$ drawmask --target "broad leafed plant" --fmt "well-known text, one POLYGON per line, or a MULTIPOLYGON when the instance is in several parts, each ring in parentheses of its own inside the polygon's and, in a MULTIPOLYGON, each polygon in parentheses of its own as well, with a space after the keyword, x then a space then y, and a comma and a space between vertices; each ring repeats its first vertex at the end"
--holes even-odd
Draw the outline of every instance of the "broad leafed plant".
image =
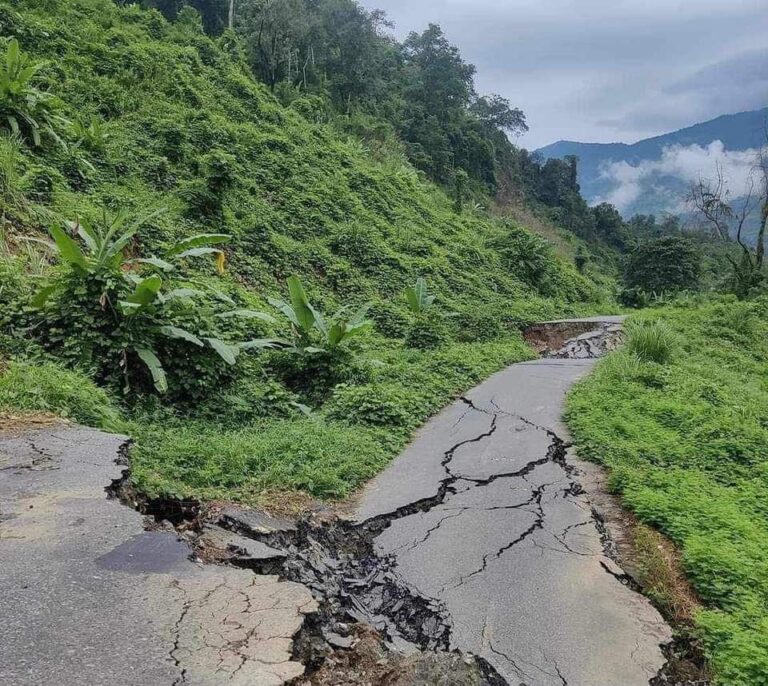
POLYGON ((66 121, 59 113, 62 107, 61 101, 50 93, 40 90, 35 84, 36 79, 44 64, 32 61, 30 57, 21 50, 18 40, 14 38, 8 43, 4 57, 0 59, 0 125, 9 129, 12 133, 32 142, 36 147, 42 145, 42 135, 46 134, 59 143, 63 143, 56 130, 59 125, 66 125, 66 121))
MULTIPOLYGON (((54 349, 61 343, 65 348, 55 351, 75 358, 104 378, 114 377, 116 360, 125 392, 131 389, 134 379, 142 377, 135 368, 140 361, 150 373, 155 389, 162 393, 168 390, 168 377, 158 349, 163 347, 163 341, 173 340, 199 351, 208 351, 226 365, 235 365, 241 350, 268 347, 274 344, 268 338, 234 343, 224 338, 236 319, 257 319, 270 323, 275 321, 269 314, 247 309, 240 309, 222 293, 199 287, 188 279, 179 278, 179 268, 189 260, 205 257, 212 258, 219 274, 225 271, 225 254, 220 246, 230 240, 228 235, 215 233, 201 234, 182 239, 169 247, 161 257, 134 257, 130 253, 140 228, 155 214, 133 221, 125 211, 111 217, 104 212, 100 221, 93 223, 82 219, 64 226, 51 226, 52 246, 64 268, 39 291, 31 304, 42 314, 41 328, 46 332, 44 343, 54 349)), ((202 359, 192 366, 202 374, 206 364, 202 359)))
POLYGON ((270 299, 269 302, 287 317, 291 326, 292 340, 285 344, 294 352, 314 354, 335 351, 351 338, 360 334, 372 325, 372 321, 366 317, 370 306, 370 302, 354 310, 351 306, 342 307, 331 316, 325 316, 311 304, 302 283, 298 277, 292 276, 287 281, 289 296, 289 302, 278 299, 270 299))

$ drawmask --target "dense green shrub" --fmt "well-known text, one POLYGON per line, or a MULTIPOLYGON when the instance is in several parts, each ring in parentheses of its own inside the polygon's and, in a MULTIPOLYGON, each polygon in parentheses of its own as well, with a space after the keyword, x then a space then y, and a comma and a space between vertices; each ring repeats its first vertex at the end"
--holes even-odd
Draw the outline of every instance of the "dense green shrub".
POLYGON ((494 340, 504 334, 505 328, 497 312, 491 311, 484 308, 477 308, 472 310, 458 313, 450 319, 455 332, 455 339, 462 342, 482 342, 494 340))
POLYGON ((419 408, 423 406, 423 399, 411 390, 396 384, 371 384, 358 387, 350 386, 337 388, 331 401, 328 406, 328 416, 345 422, 365 424, 376 426, 400 428, 413 428, 418 425, 420 418, 419 408))
POLYGON ((130 221, 124 212, 109 218, 105 212, 98 224, 80 220, 67 229, 53 225, 51 232, 63 268, 33 299, 32 304, 40 309, 40 317, 34 329, 41 343, 54 353, 94 373, 97 379, 110 383, 122 378, 125 393, 134 385, 144 386, 142 369, 149 373, 154 387, 162 393, 168 390, 168 376, 157 354, 164 351, 178 376, 184 396, 192 394, 197 385, 207 386, 219 378, 223 363, 234 365, 242 347, 221 339, 219 332, 227 328, 225 322, 231 316, 251 316, 272 321, 263 313, 213 307, 210 296, 188 283, 169 288, 167 275, 175 271, 180 260, 215 254, 219 270, 223 272, 224 252, 212 246, 226 241, 230 237, 220 234, 202 234, 179 241, 167 250, 164 257, 132 258, 126 254, 145 220, 130 221))
POLYGON ((526 283, 546 295, 550 295, 552 287, 551 274, 554 264, 554 259, 551 247, 544 239, 517 226, 509 224, 505 237, 496 240, 494 244, 506 269, 515 274, 526 283))
POLYGON ((386 337, 396 339, 403 338, 406 334, 408 327, 410 323, 410 319, 401 308, 396 305, 386 301, 377 301, 372 304, 370 315, 375 324, 376 330, 386 337))
POLYGON ((332 352, 323 351, 309 354, 281 350, 264 354, 265 369, 293 392, 297 393, 309 403, 315 405, 323 403, 331 394, 335 386, 340 384, 365 382, 369 378, 370 370, 366 362, 358 358, 348 349, 332 352))
POLYGON ((187 214, 194 218, 221 219, 226 192, 233 184, 236 162, 234 157, 220 150, 215 150, 202 157, 199 164, 201 175, 188 182, 186 186, 181 189, 180 194, 188 203, 187 214))
POLYGON ((425 314, 414 318, 408 329, 406 334, 405 343, 408 347, 420 349, 431 349, 438 348, 446 343, 450 338, 450 333, 448 327, 442 317, 425 314))
POLYGON ((268 378, 257 369, 248 373, 242 373, 231 383, 225 385, 216 391, 211 392, 209 397, 196 408, 195 415, 213 422, 238 427, 264 418, 284 418, 296 416, 302 411, 298 396, 276 380, 268 378))
POLYGON ((702 256, 699 249, 689 238, 675 236, 668 236, 642 243, 627 257, 624 273, 624 282, 628 293, 625 297, 625 304, 632 305, 629 293, 634 292, 650 294, 659 294, 684 290, 694 291, 699 288, 702 270, 702 256))

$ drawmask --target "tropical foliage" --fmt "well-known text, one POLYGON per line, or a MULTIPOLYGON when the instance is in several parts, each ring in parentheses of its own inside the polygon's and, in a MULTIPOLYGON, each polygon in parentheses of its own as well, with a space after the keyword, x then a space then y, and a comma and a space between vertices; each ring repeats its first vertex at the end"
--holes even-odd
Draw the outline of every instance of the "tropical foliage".
POLYGON ((9 129, 13 134, 23 136, 31 140, 35 146, 41 146, 44 133, 61 143, 61 139, 55 128, 66 122, 56 113, 61 107, 61 102, 52 94, 42 91, 35 86, 36 77, 44 65, 40 62, 35 62, 21 50, 18 39, 14 38, 8 42, 4 57, 0 62, 0 125, 9 129))
MULTIPOLYGON (((233 344, 218 337, 209 324, 193 333, 179 324, 183 321, 202 326, 203 312, 212 307, 202 305, 203 300, 211 301, 210 295, 188 284, 170 288, 168 277, 188 259, 214 255, 218 272, 224 272, 224 252, 216 246, 229 240, 229 236, 221 234, 200 234, 179 240, 166 250, 163 257, 134 258, 127 255, 141 226, 151 220, 151 215, 134 221, 123 211, 111 217, 105 211, 97 224, 81 219, 65 227, 53 226, 50 230, 53 241, 51 247, 66 268, 40 289, 30 303, 40 311, 40 320, 33 323, 41 331, 44 346, 58 350, 59 354, 76 356, 80 364, 95 369, 98 378, 108 381, 121 373, 124 392, 128 392, 135 381, 142 381, 135 369, 136 362, 142 362, 150 374, 155 388, 162 393, 168 390, 167 374, 157 354, 166 339, 213 351, 228 365, 234 365, 241 348, 267 344, 255 342, 233 344)), ((236 316, 254 317, 267 321, 274 321, 267 314, 246 310, 214 311, 214 316, 223 321, 236 316)))
POLYGON ((291 349, 296 352, 305 354, 333 352, 351 338, 358 335, 371 326, 372 322, 365 318, 371 303, 362 306, 352 313, 350 306, 345 306, 336 311, 331 317, 327 318, 311 304, 302 283, 298 277, 292 276, 287 281, 290 303, 276 298, 271 298, 270 303, 286 316, 290 323, 292 336, 291 349))
MULTIPOLYGON (((236 416, 269 417, 266 398, 274 398, 278 416, 304 405, 318 407, 334 398, 335 386, 367 384, 390 348, 402 346, 414 365, 424 349, 448 353, 453 346, 516 338, 516 328, 528 321, 582 308, 581 301, 607 301, 610 288, 576 272, 567 249, 539 254, 552 278, 542 289, 526 276, 527 247, 502 260, 494 242, 503 228, 481 210, 456 216, 451 198, 420 178, 394 146, 371 150, 319 120, 294 98, 284 107, 248 76, 249 67, 232 35, 211 41, 190 8, 180 8, 175 25, 135 6, 118 7, 107 0, 81 0, 76 4, 46 0, 46 5, 0 2, 0 23, 5 34, 22 39, 28 65, 45 65, 28 84, 45 84, 72 124, 61 129, 68 148, 37 146, 28 138, 7 139, 8 163, 3 165, 7 283, 19 283, 23 288, 3 288, 3 347, 59 359, 120 394, 132 409, 152 389, 166 390, 164 403, 209 411, 223 397, 236 416), (287 298, 277 296, 290 273, 303 275, 289 278, 287 298), (204 268, 209 258, 218 268, 216 279, 204 268), (271 301, 277 306, 276 319, 265 313, 271 301), (29 280, 33 273, 45 275, 41 285, 29 280), (70 224, 60 217, 81 217, 70 224)), ((478 114, 507 127, 515 123, 501 100, 491 98, 476 102, 478 114)), ((428 38, 445 52, 444 69, 462 69, 460 57, 434 29, 428 38)), ((433 69, 416 40, 408 48, 424 70, 433 69)))
POLYGON ((624 283, 630 294, 625 299, 631 299, 638 292, 644 294, 654 294, 673 293, 685 290, 696 291, 700 288, 702 271, 702 256, 700 248, 691 239, 680 236, 666 236, 643 242, 628 255, 624 272, 624 283))
POLYGON ((436 296, 429 294, 426 279, 419 277, 414 286, 406 287, 405 294, 409 308, 413 314, 422 314, 431 308, 435 302, 436 296))

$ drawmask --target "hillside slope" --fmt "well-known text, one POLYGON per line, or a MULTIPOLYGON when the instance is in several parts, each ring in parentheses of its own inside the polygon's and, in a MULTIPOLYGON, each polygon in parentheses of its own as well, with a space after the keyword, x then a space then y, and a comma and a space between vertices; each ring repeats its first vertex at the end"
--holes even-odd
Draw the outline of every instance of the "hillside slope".
POLYGON ((93 152, 70 143, 69 151, 50 145, 34 151, 22 163, 39 200, 63 216, 94 215, 101 206, 139 213, 158 208, 166 210, 140 238, 149 251, 173 237, 215 228, 234 235, 229 251, 234 275, 252 288, 272 287, 294 271, 328 292, 389 299, 417 274, 431 278, 434 288, 455 307, 480 302, 508 311, 513 302, 545 295, 574 301, 593 295, 590 284, 566 264, 553 261, 550 280, 540 294, 513 269, 506 268, 491 243, 510 239, 504 226, 481 217, 453 214, 450 202, 395 155, 377 161, 357 142, 341 140, 330 128, 310 124, 296 111, 312 106, 311 97, 287 110, 251 79, 227 36, 215 42, 204 36, 193 14, 186 12, 175 26, 167 23, 155 12, 117 8, 108 0, 78 0, 74 2, 0 3, 0 31, 19 37, 23 49, 48 62, 43 74, 49 88, 65 102, 64 116, 87 124, 93 116, 104 121, 104 151, 93 152))
POLYGON ((251 77, 236 40, 228 33, 215 41, 205 36, 196 13, 184 9, 172 25, 157 12, 115 5, 111 0, 0 1, 0 33, 16 38, 34 61, 45 60, 37 83, 62 101, 53 125, 66 146, 45 135, 39 147, 2 138, 5 220, 0 275, 9 288, 0 288, 0 350, 9 360, 0 373, 0 409, 46 410, 129 432, 136 440, 132 471, 137 485, 146 492, 254 501, 267 492, 299 489, 321 497, 341 497, 382 467, 424 420, 465 389, 502 366, 532 355, 519 336, 519 325, 532 320, 611 308, 608 282, 595 281, 555 254, 543 239, 512 222, 476 212, 455 213, 452 200, 421 177, 397 152, 376 152, 302 116, 318 104, 310 95, 285 108, 251 77), (106 289, 126 277, 140 279, 157 267, 131 261, 163 253, 179 239, 202 233, 226 233, 226 274, 214 280, 209 264, 187 260, 169 286, 217 285, 216 297, 203 307, 177 306, 170 327, 153 324, 148 334, 168 377, 158 381, 156 364, 136 342, 124 302, 119 328, 103 323, 113 299, 98 280, 81 285, 82 270, 51 268, 54 260, 33 242, 62 220, 79 217, 103 225, 102 211, 148 218, 129 245, 123 271, 109 274, 106 289), (296 329, 267 302, 268 296, 286 296, 285 278, 295 273, 303 280, 314 306, 325 312, 369 302, 373 326, 347 344, 318 355, 296 350, 246 351, 231 360, 241 341, 275 337, 296 340, 296 329), (402 290, 423 276, 437 301, 427 315, 413 315, 402 290), (37 283, 35 275, 71 288, 39 308, 31 307, 37 283), (230 317, 243 308, 271 313, 276 321, 230 317), (91 381, 105 387, 116 407, 109 408, 91 381), (152 392, 152 382, 170 387, 163 398, 152 392), (178 340, 180 326, 199 335, 178 340), (123 397, 127 377, 132 392, 123 397))

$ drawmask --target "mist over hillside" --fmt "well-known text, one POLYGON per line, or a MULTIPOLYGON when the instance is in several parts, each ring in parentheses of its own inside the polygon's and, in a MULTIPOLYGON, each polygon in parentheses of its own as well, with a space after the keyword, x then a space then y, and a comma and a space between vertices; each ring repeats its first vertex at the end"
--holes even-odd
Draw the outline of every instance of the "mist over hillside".
POLYGON ((591 204, 607 201, 616 206, 626 218, 636 214, 684 213, 684 197, 690 184, 700 178, 713 177, 719 164, 728 180, 733 198, 738 198, 743 192, 757 151, 765 141, 764 129, 768 116, 768 107, 760 110, 727 115, 670 133, 639 141, 633 144, 615 143, 606 144, 560 141, 536 151, 546 158, 562 158, 573 155, 579 158, 578 179, 583 194, 591 204))

